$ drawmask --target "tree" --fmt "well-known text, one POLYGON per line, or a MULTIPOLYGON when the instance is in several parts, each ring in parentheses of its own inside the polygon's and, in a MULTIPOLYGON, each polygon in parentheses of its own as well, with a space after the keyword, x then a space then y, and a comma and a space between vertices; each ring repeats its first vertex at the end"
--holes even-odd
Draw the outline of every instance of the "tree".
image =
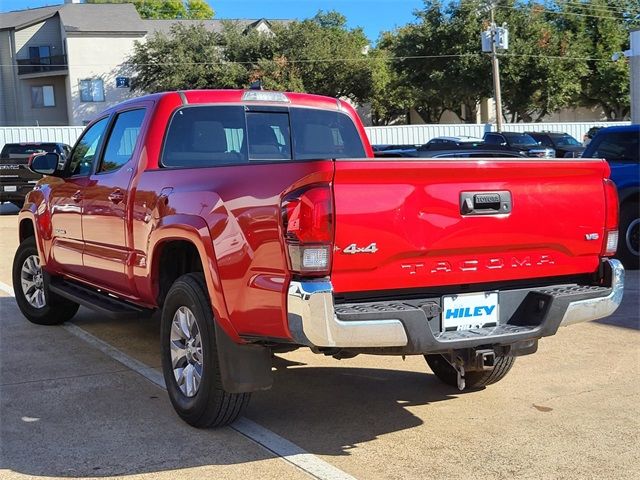
POLYGON ((630 109, 630 89, 629 66, 625 59, 616 62, 611 59, 612 55, 629 48, 629 28, 640 26, 640 8, 637 3, 620 1, 615 10, 609 10, 612 3, 604 0, 591 0, 580 5, 557 2, 556 8, 563 13, 562 29, 569 32, 585 46, 585 57, 590 58, 586 63, 587 72, 582 79, 581 103, 588 107, 598 106, 603 109, 609 120, 621 120, 628 116, 630 109))
POLYGON ((214 15, 214 11, 205 0, 189 0, 185 1, 181 0, 87 0, 87 3, 99 4, 112 3, 129 3, 133 4, 141 17, 145 19, 211 19, 214 15))
POLYGON ((286 60, 286 68, 296 70, 287 75, 300 78, 305 91, 336 97, 345 97, 357 102, 367 101, 371 93, 371 79, 367 51, 369 42, 361 29, 347 29, 345 17, 336 12, 324 12, 320 11, 314 18, 302 21, 296 21, 274 29, 277 56, 286 60))
POLYGON ((248 70, 240 64, 227 62, 223 52, 219 47, 221 40, 220 35, 206 30, 203 25, 187 26, 177 24, 172 27, 170 35, 156 34, 143 43, 136 42, 133 54, 129 60, 134 72, 132 89, 150 92, 183 89, 212 88, 237 88, 241 85, 248 85, 248 70))
POLYGON ((379 49, 387 51, 390 58, 390 65, 396 77, 394 84, 398 86, 402 85, 411 100, 411 105, 427 123, 438 123, 441 116, 446 107, 445 99, 442 94, 445 84, 445 73, 446 61, 442 58, 431 58, 442 51, 444 15, 439 1, 425 1, 425 8, 414 13, 419 21, 399 28, 394 32, 384 33, 379 42, 379 49))
POLYGON ((499 10, 497 20, 507 22, 510 34, 509 49, 500 56, 503 106, 510 116, 510 122, 523 122, 541 121, 543 117, 560 109, 578 104, 582 88, 581 83, 587 73, 584 44, 571 32, 563 30, 558 22, 558 16, 549 13, 543 5, 532 3, 511 9, 499 10))

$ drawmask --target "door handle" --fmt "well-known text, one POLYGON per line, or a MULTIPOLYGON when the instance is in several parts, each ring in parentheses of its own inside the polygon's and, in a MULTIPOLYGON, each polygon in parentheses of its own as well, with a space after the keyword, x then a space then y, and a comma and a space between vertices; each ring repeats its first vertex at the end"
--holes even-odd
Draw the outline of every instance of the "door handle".
POLYGON ((81 191, 79 190, 78 189, 71 197, 71 198, 74 202, 78 203, 82 200, 83 196, 81 191))
POLYGON ((460 213, 465 216, 478 215, 490 215, 507 214, 511 213, 512 207, 512 203, 511 192, 507 191, 480 191, 478 192, 461 192, 460 197, 460 213))
POLYGON ((108 198, 112 203, 117 204, 123 201, 124 199, 124 193, 119 189, 115 190, 109 194, 108 198))

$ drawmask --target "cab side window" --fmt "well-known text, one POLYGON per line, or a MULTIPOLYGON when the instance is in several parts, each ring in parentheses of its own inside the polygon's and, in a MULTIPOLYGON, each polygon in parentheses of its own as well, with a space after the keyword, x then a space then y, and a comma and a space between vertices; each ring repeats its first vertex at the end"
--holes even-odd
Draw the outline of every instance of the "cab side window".
POLYGON ((118 114, 106 144, 105 150, 101 164, 97 173, 103 173, 113 171, 118 169, 129 161, 135 149, 137 141, 145 115, 145 109, 129 110, 118 114))
POLYGON ((108 120, 107 116, 93 125, 85 131, 81 138, 73 149, 69 167, 72 176, 85 175, 90 175, 94 160, 107 126, 108 120))
POLYGON ((485 137, 485 143, 495 145, 499 145, 504 141, 502 136, 501 135, 491 134, 487 134, 485 137))

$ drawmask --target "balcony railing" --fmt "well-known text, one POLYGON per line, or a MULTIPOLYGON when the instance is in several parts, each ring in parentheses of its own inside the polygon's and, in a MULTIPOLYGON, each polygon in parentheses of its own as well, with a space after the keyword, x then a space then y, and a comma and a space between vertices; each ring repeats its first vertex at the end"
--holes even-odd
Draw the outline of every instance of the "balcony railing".
POLYGON ((46 72, 65 70, 68 68, 66 55, 55 55, 57 56, 41 57, 35 57, 27 59, 21 59, 17 60, 18 68, 18 75, 46 72))

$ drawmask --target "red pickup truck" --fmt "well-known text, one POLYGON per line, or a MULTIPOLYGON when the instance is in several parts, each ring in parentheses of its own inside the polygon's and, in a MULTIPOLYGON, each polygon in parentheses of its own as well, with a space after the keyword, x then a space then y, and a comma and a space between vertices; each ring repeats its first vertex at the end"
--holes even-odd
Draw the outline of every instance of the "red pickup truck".
POLYGON ((198 427, 223 425, 234 420, 246 406, 251 392, 271 387, 272 354, 307 347, 318 353, 345 359, 359 354, 424 355, 433 372, 444 382, 462 389, 482 387, 504 378, 517 356, 535 353, 539 338, 555 334, 560 326, 604 317, 615 311, 623 297, 624 269, 615 258, 618 215, 617 194, 606 161, 594 159, 375 159, 356 111, 340 100, 305 94, 249 90, 245 91, 181 91, 144 96, 109 109, 88 125, 67 159, 53 152, 33 159, 31 169, 46 176, 29 195, 19 217, 20 246, 14 260, 13 279, 17 303, 30 322, 50 325, 70 320, 81 304, 108 315, 139 317, 161 308, 162 365, 170 399, 181 418, 198 427))

